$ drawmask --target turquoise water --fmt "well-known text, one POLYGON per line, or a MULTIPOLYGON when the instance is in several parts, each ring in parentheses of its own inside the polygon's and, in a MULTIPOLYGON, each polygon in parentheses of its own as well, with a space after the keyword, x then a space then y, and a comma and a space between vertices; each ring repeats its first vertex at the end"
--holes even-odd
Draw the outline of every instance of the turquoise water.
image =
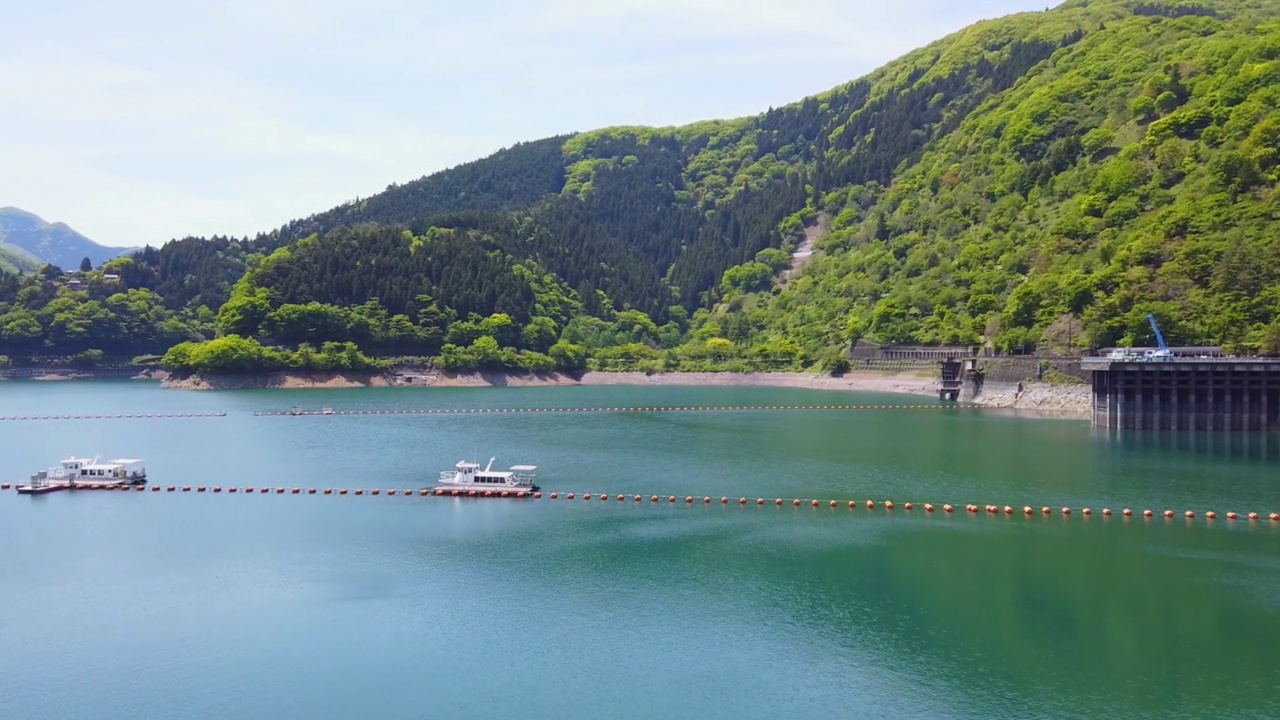
POLYGON ((1280 440, 1275 435, 1106 437, 1080 422, 1022 419, 992 411, 785 411, 732 413, 253 417, 251 412, 329 405, 337 409, 870 403, 921 404, 921 399, 766 388, 515 388, 178 392, 138 383, 34 383, 0 382, 0 414, 228 412, 227 418, 0 423, 0 479, 15 481, 72 453, 144 457, 154 484, 418 488, 462 457, 537 464, 544 491, 644 494, 646 501, 521 501, 271 494, 62 493, 36 498, 0 493, 0 718, 448 718, 1247 717, 1280 717, 1280 526, 1224 519, 1226 511, 1280 512, 1280 440), (921 503, 1175 509, 1178 518, 971 516, 920 512, 921 503), (648 494, 896 500, 893 512, 765 505, 649 503, 648 494), (1218 511, 1217 521, 1182 519, 1184 509, 1218 511))

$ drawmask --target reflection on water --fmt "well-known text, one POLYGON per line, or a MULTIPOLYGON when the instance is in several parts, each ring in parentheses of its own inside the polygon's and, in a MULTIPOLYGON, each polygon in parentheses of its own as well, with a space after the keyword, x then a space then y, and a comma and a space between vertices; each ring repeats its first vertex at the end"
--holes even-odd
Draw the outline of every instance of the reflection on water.
POLYGON ((1121 451, 1171 451, 1209 457, 1227 461, 1240 460, 1252 462, 1280 463, 1280 431, 1237 432, 1189 431, 1141 431, 1094 428, 1093 433, 1096 439, 1113 444, 1114 448, 1121 451))

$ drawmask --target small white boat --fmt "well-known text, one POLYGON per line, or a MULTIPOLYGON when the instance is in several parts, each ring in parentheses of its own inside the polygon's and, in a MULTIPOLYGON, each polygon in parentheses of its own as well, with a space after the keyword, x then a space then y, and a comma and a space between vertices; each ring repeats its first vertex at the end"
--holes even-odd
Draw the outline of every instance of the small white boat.
POLYGON ((78 486, 100 485, 145 484, 147 479, 144 461, 140 459, 114 459, 102 462, 98 457, 90 458, 71 457, 65 459, 57 466, 31 475, 29 484, 18 487, 18 491, 25 494, 40 491, 47 492, 51 489, 78 486))
POLYGON ((483 469, 476 463, 464 461, 457 462, 453 471, 442 471, 435 489, 443 490, 476 491, 496 491, 535 492, 540 489, 536 483, 536 466, 528 465, 513 465, 506 471, 491 470, 495 458, 491 458, 487 466, 483 469))

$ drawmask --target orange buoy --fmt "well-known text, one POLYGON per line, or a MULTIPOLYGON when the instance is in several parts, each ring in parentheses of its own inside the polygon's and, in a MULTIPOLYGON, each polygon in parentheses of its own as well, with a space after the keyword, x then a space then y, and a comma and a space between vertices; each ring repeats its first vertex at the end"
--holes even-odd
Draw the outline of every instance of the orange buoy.
MULTIPOLYGON (((453 497, 457 497, 461 495, 460 491, 455 489, 450 491, 450 495, 453 497)), ((376 489, 370 493, 377 495, 376 489)))
POLYGON ((221 490, 223 489, 219 486, 214 486, 212 489, 215 493, 223 491, 221 490))
POLYGON ((643 498, 639 495, 635 495, 633 499, 634 499, 635 502, 640 502, 643 498))
POLYGON ((1174 512, 1171 510, 1166 510, 1163 515, 1167 518, 1171 518, 1174 516, 1174 512))
POLYGON ((775 500, 775 505, 781 506, 783 504, 783 500, 779 498, 775 500))
POLYGON ((281 487, 276 488, 276 494, 281 494, 285 493, 285 488, 281 487))
MULTIPOLYGON (((493 498, 493 491, 489 490, 483 491, 483 497, 488 498, 493 498)), ((395 495, 395 490, 389 490, 386 495, 390 496, 395 495)))
POLYGON ((653 502, 657 502, 659 501, 659 497, 655 495, 654 495, 650 497, 652 503, 653 502))
POLYGON ((190 487, 192 486, 182 486, 181 488, 181 492, 190 492, 192 488, 190 487))
POLYGON ((348 490, 346 489, 340 489, 338 492, 339 495, 346 495, 348 494, 348 490))
POLYGON ((821 503, 817 500, 815 499, 811 501, 811 506, 814 507, 818 507, 821 503))
MULTIPOLYGON (((599 497, 602 501, 606 501, 610 499, 608 494, 600 493, 599 497)), ((620 495, 619 497, 620 501, 622 499, 620 495)))
POLYGON ((934 508, 933 504, 927 502, 924 506, 925 511, 928 512, 933 512, 934 508))
POLYGON ((1024 514, 1029 516, 1033 514, 1034 512, 1033 508, 1029 506, 1024 506, 1024 514))
POLYGON ((196 489, 197 492, 206 492, 206 486, 198 486, 196 489))
POLYGON ((558 494, 557 492, 553 492, 549 495, 549 499, 558 499, 558 494))
POLYGON ((533 493, 533 497, 536 499, 541 499, 543 494, 539 491, 533 493))
POLYGON ((380 494, 380 490, 378 489, 370 489, 370 494, 375 496, 380 494))
POLYGON ((441 496, 444 494, 444 490, 442 489, 437 488, 434 492, 435 497, 436 496, 441 496))
POLYGON ((227 491, 230 493, 235 493, 239 490, 234 486, 230 486, 227 491))
POLYGON ((1042 514, 1047 515, 1051 514, 1051 508, 1050 508, 1046 506, 1042 508, 1042 514))
POLYGON ((590 493, 586 493, 582 494, 582 500, 587 500, 591 499, 592 495, 590 493))
POLYGON ((872 509, 875 507, 875 503, 871 500, 867 500, 865 504, 868 509, 872 509))
POLYGON ((708 504, 711 502, 711 498, 709 497, 704 497, 703 502, 705 503, 703 504, 708 504))
POLYGON ((1154 513, 1150 509, 1146 509, 1143 514, 1145 515, 1143 516, 1148 518, 1153 517, 1154 513))
POLYGON ((1010 516, 1013 512, 1013 508, 1010 506, 1005 505, 1003 509, 1005 514, 1010 516))
POLYGON ((1069 507, 1065 507, 1063 508, 1062 509, 1062 514, 1065 515, 1070 515, 1072 511, 1069 507))
POLYGON ((155 486, 151 486, 151 491, 153 492, 157 492, 161 491, 161 487, 157 485, 155 486))
POLYGON ((913 504, 910 502, 908 502, 904 504, 904 509, 909 511, 913 509, 913 504))
POLYGON ((1273 522, 1280 522, 1280 513, 1274 512, 1270 514, 1269 519, 1273 522))
POLYGON ((1238 519, 1238 515, 1236 512, 1232 511, 1227 513, 1227 519, 1231 520, 1235 520, 1238 519))
POLYGON ((1214 511, 1209 511, 1207 512, 1206 513, 1206 518, 1209 519, 1216 519, 1216 512, 1214 511))
POLYGON ((856 501, 849 501, 848 504, 848 508, 852 510, 853 509, 855 509, 857 505, 856 501))
POLYGON ((244 488, 244 493, 252 493, 254 492, 254 488, 252 487, 248 487, 244 488))
POLYGON ((1132 510, 1128 508, 1124 508, 1126 509, 1123 509, 1122 514, 1126 517, 1128 517, 1132 515, 1132 510))
POLYGON ((354 496, 355 495, 357 496, 361 496, 365 493, 364 489, 358 488, 353 491, 354 496))
POLYGON ((1249 520, 1253 520, 1255 521, 1259 519, 1259 514, 1255 512, 1251 512, 1247 515, 1249 520))
POLYGON ((669 503, 673 503, 677 500, 675 496, 668 496, 668 501, 669 503))
POLYGON ((729 500, 727 497, 722 497, 720 501, 722 505, 723 504, 728 504, 729 500))
POLYGON ((893 502, 891 501, 885 501, 883 505, 886 510, 893 510, 895 506, 893 502))
POLYGON ((1185 511, 1184 516, 1189 519, 1195 517, 1195 515, 1194 511, 1189 510, 1185 511))
MULTIPOLYGON (((396 495, 396 489, 390 489, 386 491, 386 496, 392 496, 396 495)), ((486 497, 491 496, 491 491, 486 491, 485 494, 486 497)))
POLYGON ((831 500, 829 504, 829 507, 834 508, 838 505, 837 501, 833 500, 831 500))
POLYGON ((971 513, 976 513, 978 509, 976 505, 970 504, 966 506, 966 510, 971 513))
POLYGON ((1092 513, 1091 509, 1086 507, 1082 509, 1082 514, 1086 515, 1087 516, 1092 514, 1092 513))
POLYGON ((518 491, 516 496, 518 499, 522 499, 526 497, 526 492, 524 491, 518 491))
POLYGON ((799 506, 801 503, 802 502, 798 499, 794 499, 796 500, 793 500, 793 506, 799 506))
POLYGON ((1103 516, 1110 516, 1112 515, 1112 511, 1108 508, 1104 508, 1102 512, 1103 516))
POLYGON ((949 513, 953 512, 954 510, 953 506, 950 504, 945 504, 943 507, 944 512, 949 513))
POLYGON ((167 492, 175 492, 177 488, 173 485, 169 485, 166 489, 167 492))
POLYGON ((501 492, 501 497, 505 498, 510 497, 510 492, 505 490, 504 490, 502 491, 501 492))
POLYGON ((758 498, 756 504, 759 505, 764 505, 766 501, 762 498, 758 498))
POLYGON ((744 505, 748 502, 746 497, 742 497, 738 500, 740 505, 744 505))

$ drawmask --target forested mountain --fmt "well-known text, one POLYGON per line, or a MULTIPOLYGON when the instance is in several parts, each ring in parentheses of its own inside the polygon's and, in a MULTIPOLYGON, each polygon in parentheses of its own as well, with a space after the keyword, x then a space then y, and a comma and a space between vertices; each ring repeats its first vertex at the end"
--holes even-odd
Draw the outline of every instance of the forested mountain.
MULTIPOLYGON (((978 23, 837 89, 752 117, 669 128, 612 128, 526 143, 247 239, 185 239, 108 263, 120 287, 74 291, 31 277, 0 300, 0 340, 14 312, 34 315, 44 348, 78 352, 98 346, 59 329, 41 302, 110 302, 118 291, 141 292, 173 331, 256 339, 284 349, 345 341, 374 354, 441 355, 451 366, 612 362, 671 368, 704 361, 800 366, 834 359, 858 336, 884 342, 985 343, 1005 352, 1151 342, 1145 314, 1156 314, 1172 343, 1229 343, 1245 352, 1280 348, 1280 3, 1257 0, 1071 0, 1053 9, 978 23), (802 271, 784 272, 805 231, 818 250, 802 271)), ((152 353, 176 334, 151 333, 152 353)), ((271 363, 309 363, 279 355, 271 363)))
MULTIPOLYGON (((0 212, 0 250, 6 245, 13 246, 45 263, 52 264, 67 270, 74 270, 80 267, 82 260, 88 257, 92 265, 97 266, 106 261, 132 251, 131 249, 102 246, 77 232, 63 223, 49 223, 35 214, 13 207, 1 207, 0 212)), ((33 268, 23 267, 24 271, 33 268)), ((18 268, 8 268, 12 271, 18 268)))

